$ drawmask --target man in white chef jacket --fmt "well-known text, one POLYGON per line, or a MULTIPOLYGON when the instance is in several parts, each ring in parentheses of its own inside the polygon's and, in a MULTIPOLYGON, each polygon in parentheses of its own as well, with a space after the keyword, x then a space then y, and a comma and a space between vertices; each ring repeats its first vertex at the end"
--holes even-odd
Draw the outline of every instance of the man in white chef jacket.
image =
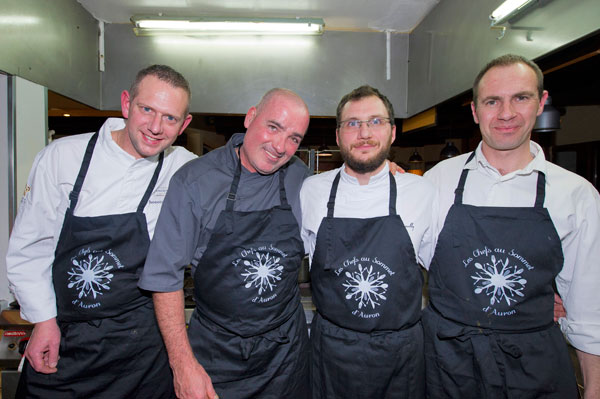
POLYGON ((473 86, 472 114, 482 133, 482 141, 475 151, 441 162, 425 175, 438 187, 440 198, 439 233, 436 249, 429 271, 430 304, 423 314, 428 397, 540 397, 577 398, 575 378, 562 334, 552 319, 554 281, 568 314, 560 320, 562 331, 576 349, 583 374, 586 398, 600 397, 600 303, 597 292, 600 282, 600 198, 595 188, 584 179, 545 160, 542 148, 530 139, 536 117, 542 113, 548 93, 543 88, 543 75, 536 64, 520 56, 510 54, 493 59, 478 75, 473 86))
POLYGON ((317 312, 311 327, 311 384, 314 398, 423 398, 425 391, 422 330, 420 322, 423 277, 419 263, 428 266, 434 247, 433 212, 437 207, 435 188, 428 180, 412 174, 391 174, 387 157, 396 132, 393 109, 388 99, 376 89, 369 86, 361 86, 344 96, 338 105, 336 137, 344 162, 342 167, 309 177, 304 181, 300 195, 302 211, 302 237, 310 254, 312 296, 317 312))
POLYGON ((166 352, 157 327, 150 296, 137 288, 137 281, 170 178, 178 168, 196 156, 183 148, 170 146, 190 123, 189 104, 191 95, 188 83, 183 76, 168 66, 154 65, 139 71, 130 90, 121 94, 121 106, 124 119, 109 118, 97 133, 80 134, 56 140, 41 151, 35 159, 10 239, 7 257, 7 267, 10 286, 21 307, 21 317, 36 324, 24 356, 27 360, 18 391, 19 397, 121 397, 172 398, 174 394, 166 352))

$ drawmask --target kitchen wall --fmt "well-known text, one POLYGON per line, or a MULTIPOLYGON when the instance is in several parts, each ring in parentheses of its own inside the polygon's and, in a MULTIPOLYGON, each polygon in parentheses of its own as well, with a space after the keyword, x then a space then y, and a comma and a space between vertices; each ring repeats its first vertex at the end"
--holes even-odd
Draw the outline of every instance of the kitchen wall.
POLYGON ((510 27, 506 32, 504 38, 498 40, 501 31, 489 29, 489 15, 502 1, 445 0, 440 2, 410 35, 409 50, 409 63, 408 114, 412 115, 454 96, 470 88, 477 73, 488 61, 500 55, 510 52, 520 54, 532 59, 548 53, 599 29, 600 2, 596 0, 541 0, 520 16, 511 20, 510 27))
POLYGON ((119 91, 128 87, 136 71, 151 63, 167 63, 182 71, 191 82, 193 91, 192 111, 212 113, 243 113, 268 89, 275 86, 289 87, 303 95, 313 115, 333 115, 337 102, 342 95, 361 84, 368 83, 379 88, 391 98, 399 117, 408 117, 468 89, 475 74, 487 60, 506 52, 516 52, 534 58, 552 51, 597 29, 600 4, 597 0, 541 0, 522 16, 511 21, 512 26, 501 41, 496 39, 501 32, 489 29, 488 15, 502 0, 445 0, 440 2, 411 34, 391 34, 391 80, 385 80, 386 33, 326 31, 323 36, 296 39, 293 43, 280 38, 247 38, 240 44, 223 37, 214 37, 206 39, 180 38, 135 37, 129 24, 105 24, 106 72, 98 72, 98 23, 74 0, 2 0, 2 14, 0 18, 0 70, 17 75, 84 103, 102 109, 118 109, 119 91))
POLYGON ((94 107, 100 107, 100 73, 98 69, 98 22, 74 0, 0 0, 0 70, 15 75, 44 86, 59 93, 94 107))
POLYGON ((297 91, 306 102, 312 115, 334 115, 338 101, 346 93, 363 84, 368 84, 380 88, 388 95, 400 117, 406 115, 408 35, 398 34, 391 35, 392 72, 390 81, 386 81, 386 37, 385 33, 343 32, 327 31, 321 36, 299 37, 252 37, 246 38, 224 37, 195 38, 161 37, 135 37, 130 25, 116 24, 106 24, 106 54, 107 68, 103 78, 103 108, 117 109, 120 92, 130 84, 136 71, 151 63, 167 63, 182 73, 191 83, 193 95, 191 109, 196 112, 211 113, 246 113, 249 107, 256 104, 263 93, 274 87, 284 87, 297 91))
MULTIPOLYGON (((12 163, 13 155, 11 141, 11 134, 8 123, 0 123, 0 170, 5 172, 0 174, 0 215, 0 300, 5 300, 12 299, 8 289, 8 282, 6 279, 6 264, 5 259, 7 251, 9 234, 12 223, 14 199, 11 192, 8 188, 11 177, 7 171, 12 171, 12 163)), ((9 95, 10 80, 5 74, 0 74, 0 121, 6 121, 12 118, 12 110, 10 106, 9 95)))

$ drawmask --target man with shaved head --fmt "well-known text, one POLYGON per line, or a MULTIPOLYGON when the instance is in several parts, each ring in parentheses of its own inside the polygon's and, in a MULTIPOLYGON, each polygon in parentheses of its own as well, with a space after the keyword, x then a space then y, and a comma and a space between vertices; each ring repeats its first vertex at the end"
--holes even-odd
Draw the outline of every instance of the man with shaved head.
POLYGON ((167 348, 176 391, 179 398, 280 398, 308 398, 308 341, 305 316, 299 299, 297 276, 304 250, 299 228, 300 217, 299 190, 309 169, 294 155, 309 125, 308 109, 300 97, 287 89, 273 89, 265 94, 259 104, 250 108, 245 117, 246 134, 234 134, 226 145, 186 165, 171 180, 139 287, 152 291, 159 325, 167 348), (192 263, 196 306, 186 333, 183 290, 184 268, 192 263))

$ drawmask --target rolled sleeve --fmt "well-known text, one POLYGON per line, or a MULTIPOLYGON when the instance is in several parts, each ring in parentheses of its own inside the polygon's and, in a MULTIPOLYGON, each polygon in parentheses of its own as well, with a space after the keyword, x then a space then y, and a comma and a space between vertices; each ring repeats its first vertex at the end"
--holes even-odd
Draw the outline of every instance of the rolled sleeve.
POLYGON ((557 286, 561 295, 568 316, 560 320, 561 328, 573 346, 581 351, 600 356, 600 300, 598 300, 598 289, 600 285, 600 268, 598 264, 600 257, 600 199, 597 192, 590 186, 573 199, 576 204, 576 214, 569 216, 575 224, 575 229, 563 247, 565 262, 564 268, 557 278, 557 286))
POLYGON ((198 239, 201 222, 198 217, 199 207, 196 207, 196 199, 192 197, 187 189, 189 185, 183 178, 182 174, 176 173, 171 180, 157 223, 144 268, 138 283, 139 287, 145 290, 157 292, 173 292, 183 288, 184 272, 185 268, 192 260, 198 239))

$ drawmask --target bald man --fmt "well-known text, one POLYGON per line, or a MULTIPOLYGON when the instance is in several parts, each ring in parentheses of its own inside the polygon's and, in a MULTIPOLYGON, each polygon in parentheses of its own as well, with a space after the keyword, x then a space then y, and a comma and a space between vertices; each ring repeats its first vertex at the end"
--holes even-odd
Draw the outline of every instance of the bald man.
POLYGON ((303 138, 309 123, 308 109, 300 97, 287 89, 273 89, 265 94, 258 105, 250 108, 245 118, 246 134, 234 134, 226 145, 185 166, 171 180, 139 286, 152 291, 159 325, 167 348, 178 398, 213 398, 219 395, 223 398, 308 398, 308 341, 305 316, 300 302, 297 280, 298 271, 304 251, 299 229, 300 217, 299 190, 309 170, 294 154, 303 138), (184 313, 183 283, 184 269, 191 262, 194 279, 196 307, 186 332, 184 313))

